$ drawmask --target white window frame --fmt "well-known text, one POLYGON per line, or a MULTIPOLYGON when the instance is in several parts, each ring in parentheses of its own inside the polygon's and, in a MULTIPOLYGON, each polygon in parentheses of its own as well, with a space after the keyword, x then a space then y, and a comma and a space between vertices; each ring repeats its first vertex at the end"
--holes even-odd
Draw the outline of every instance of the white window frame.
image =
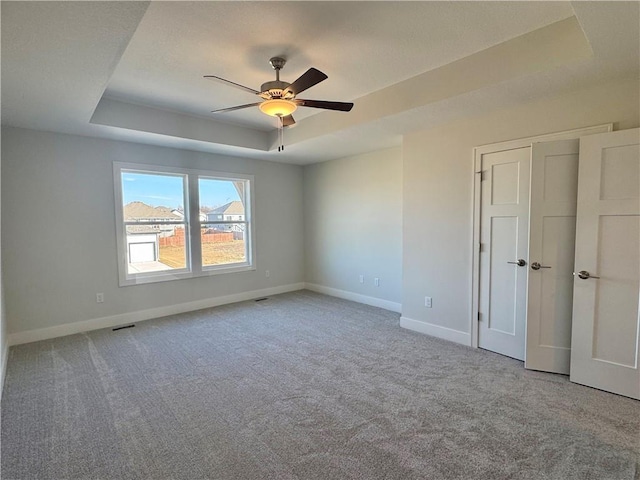
POLYGON ((119 286, 126 286, 176 280, 199 277, 256 270, 255 261, 254 194, 255 180, 253 175, 235 174, 223 172, 147 164, 139 164, 120 162, 113 162, 116 233, 119 282, 119 286), (160 175, 184 174, 184 221, 170 222, 156 222, 164 224, 185 224, 186 268, 154 272, 136 273, 128 273, 126 228, 123 210, 122 171, 160 175), (244 223, 246 227, 244 239, 247 259, 243 262, 222 265, 202 266, 201 226, 218 222, 200 221, 199 214, 199 178, 241 181, 245 183, 244 193, 245 221, 232 223, 244 223))

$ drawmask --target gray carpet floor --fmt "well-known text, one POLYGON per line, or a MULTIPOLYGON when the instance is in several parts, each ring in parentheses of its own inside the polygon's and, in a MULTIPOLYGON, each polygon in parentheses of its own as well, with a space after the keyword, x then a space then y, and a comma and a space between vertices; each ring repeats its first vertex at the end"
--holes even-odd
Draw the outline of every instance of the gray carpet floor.
POLYGON ((101 330, 11 348, 2 406, 2 479, 380 479, 639 479, 640 402, 570 383, 566 377, 524 370, 522 363, 488 352, 469 348, 401 329, 394 313, 305 291, 275 296, 260 302, 246 302, 139 323, 135 328, 117 331, 101 330))

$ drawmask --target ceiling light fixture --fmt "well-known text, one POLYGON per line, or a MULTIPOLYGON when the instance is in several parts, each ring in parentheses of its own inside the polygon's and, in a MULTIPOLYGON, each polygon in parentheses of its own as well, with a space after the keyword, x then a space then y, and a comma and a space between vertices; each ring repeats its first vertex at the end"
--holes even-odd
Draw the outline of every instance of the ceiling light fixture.
POLYGON ((297 109, 297 105, 293 102, 288 100, 275 98, 277 99, 266 100, 258 105, 260 110, 264 113, 268 115, 273 116, 282 117, 290 115, 297 109))
POLYGON ((289 100, 281 98, 274 98, 272 99, 266 100, 258 105, 259 109, 264 113, 271 116, 277 117, 278 145, 278 151, 284 151, 284 138, 283 136, 284 118, 292 114, 297 108, 297 104, 289 100))

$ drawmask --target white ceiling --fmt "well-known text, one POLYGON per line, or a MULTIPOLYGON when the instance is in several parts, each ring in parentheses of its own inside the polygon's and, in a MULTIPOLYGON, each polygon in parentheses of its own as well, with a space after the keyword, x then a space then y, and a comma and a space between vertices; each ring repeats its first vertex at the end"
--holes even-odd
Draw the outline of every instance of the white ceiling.
POLYGON ((472 115, 614 78, 638 76, 640 55, 639 2, 151 2, 2 2, 2 124, 110 138, 302 164, 398 145, 402 134, 468 115, 472 115), (259 100, 242 90, 201 78, 207 74, 217 75, 256 89, 264 82, 276 78, 267 60, 274 55, 288 58, 281 78, 290 82, 313 65, 330 78, 300 95, 304 98, 355 102, 352 113, 339 113, 301 107, 294 115, 299 124, 285 132, 286 153, 274 151, 273 120, 255 108, 222 114, 210 114, 211 110, 259 100))
MULTIPOLYGON (((255 96, 240 90, 202 78, 206 73, 220 76, 256 89, 263 83, 275 79, 275 74, 268 62, 271 56, 284 56, 288 61, 282 72, 282 79, 291 82, 312 66, 328 74, 329 79, 305 92, 304 98, 350 101, 489 47, 508 39, 573 15, 573 11, 569 3, 555 3, 544 9, 532 4, 501 4, 422 2, 272 2, 267 5, 250 2, 212 2, 190 3, 186 9, 184 2, 151 4, 111 79, 106 94, 130 101, 206 116, 212 109, 255 102, 255 96)), ((229 120, 263 129, 272 128, 272 122, 255 108, 247 111, 224 114, 229 120)), ((295 116, 301 119, 318 111, 302 109, 295 116)))

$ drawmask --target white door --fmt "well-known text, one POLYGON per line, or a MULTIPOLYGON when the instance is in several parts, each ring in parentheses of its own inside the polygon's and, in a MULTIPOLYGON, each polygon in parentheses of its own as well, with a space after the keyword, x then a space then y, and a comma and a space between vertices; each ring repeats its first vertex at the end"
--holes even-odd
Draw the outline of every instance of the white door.
POLYGON ((581 138, 577 220, 571 363, 570 379, 575 382, 638 399, 640 399, 640 372, 639 368, 640 334, 639 302, 640 298, 640 128, 581 138))
POLYGON ((571 346, 571 325, 573 301, 573 278, 575 250, 576 209, 578 178, 579 139, 553 142, 533 143, 532 148, 528 287, 525 368, 565 374, 569 374, 571 346))
POLYGON ((526 258, 528 245, 530 158, 531 147, 487 153, 482 156, 480 239, 481 244, 480 261, 480 294, 478 340, 479 347, 509 356, 524 361, 527 276, 526 258))

